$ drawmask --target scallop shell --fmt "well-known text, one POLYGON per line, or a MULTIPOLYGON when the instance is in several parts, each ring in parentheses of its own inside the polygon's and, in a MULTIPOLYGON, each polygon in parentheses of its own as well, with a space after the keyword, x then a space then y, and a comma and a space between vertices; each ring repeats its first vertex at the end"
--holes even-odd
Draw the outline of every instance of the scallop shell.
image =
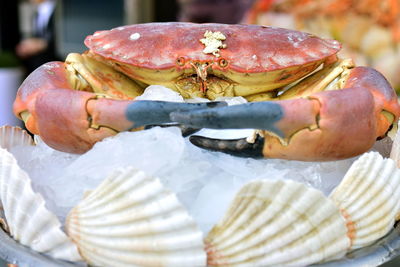
POLYGON ((347 230, 344 219, 333 202, 326 197, 318 190, 307 187, 300 183, 288 180, 258 180, 245 185, 236 196, 224 218, 211 230, 206 239, 206 248, 208 255, 208 264, 214 266, 226 265, 231 266, 301 266, 323 261, 343 257, 350 245, 350 240, 347 235, 347 230))
MULTIPOLYGON (((398 124, 397 126, 397 131, 394 137, 392 148, 390 152, 390 158, 395 161, 396 164, 399 169, 400 167, 400 128, 398 124)), ((399 123, 400 125, 400 122, 399 123)))
POLYGON ((339 185, 332 193, 330 197, 340 209, 347 222, 350 232, 350 236, 352 240, 352 245, 351 249, 359 248, 370 244, 387 234, 394 225, 396 215, 399 213, 400 205, 400 171, 396 166, 394 161, 390 159, 383 159, 379 153, 375 152, 364 153, 357 161, 355 161, 352 165, 339 185))
POLYGON ((206 254, 204 249, 203 236, 193 220, 178 200, 175 194, 165 189, 160 180, 149 176, 143 172, 130 168, 118 170, 107 178, 94 190, 89 193, 70 213, 67 218, 66 226, 69 236, 76 242, 82 256, 89 264, 98 266, 206 266, 206 254))
POLYGON ((76 247, 61 229, 61 225, 56 216, 47 210, 45 206, 45 202, 41 195, 36 193, 32 190, 30 178, 18 165, 15 158, 6 150, 0 147, 0 197, 4 210, 6 220, 12 237, 20 243, 38 252, 44 253, 58 259, 73 261, 79 261, 81 258, 76 247))
POLYGON ((32 137, 24 130, 19 127, 11 126, 1 126, 0 129, 0 147, 8 150, 13 147, 16 146, 22 145, 23 146, 29 146, 34 144, 32 137))

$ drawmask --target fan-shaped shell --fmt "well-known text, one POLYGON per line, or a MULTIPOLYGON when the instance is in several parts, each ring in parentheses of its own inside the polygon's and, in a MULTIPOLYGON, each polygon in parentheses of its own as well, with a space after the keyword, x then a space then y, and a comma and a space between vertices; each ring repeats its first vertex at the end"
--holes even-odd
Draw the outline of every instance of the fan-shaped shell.
POLYGON ((19 127, 11 126, 4 126, 0 127, 0 147, 8 150, 12 147, 22 145, 22 146, 26 146, 33 145, 34 143, 32 137, 24 130, 19 127))
POLYGON ((395 161, 396 164, 399 169, 400 167, 400 125, 397 125, 397 131, 394 137, 392 148, 390 152, 390 158, 395 161))
POLYGON ((350 245, 350 240, 347 236, 347 229, 343 218, 334 203, 323 195, 320 191, 307 187, 303 184, 287 180, 283 181, 259 180, 245 185, 236 196, 228 211, 222 221, 213 228, 206 238, 209 265, 248 266, 302 266, 330 259, 339 258, 343 256, 350 245))
POLYGON ((76 242, 83 258, 92 265, 102 266, 205 266, 206 262, 202 233, 198 230, 194 220, 190 217, 185 209, 179 202, 175 194, 165 189, 158 179, 148 176, 143 172, 129 168, 125 170, 118 170, 105 180, 93 191, 88 194, 70 213, 67 218, 66 228, 69 236, 76 242))
POLYGON ((15 158, 6 149, 0 148, 0 196, 9 230, 12 237, 20 243, 27 246, 36 251, 48 254, 55 258, 73 261, 79 261, 81 259, 76 246, 72 243, 61 229, 61 225, 56 216, 47 210, 45 206, 45 202, 41 195, 36 193, 32 190, 30 178, 18 165, 15 158))
POLYGON ((379 153, 375 152, 370 152, 363 155, 356 161, 352 165, 339 185, 332 193, 330 197, 340 209, 347 222, 350 231, 349 233, 352 240, 352 249, 366 246, 387 234, 394 224, 396 215, 399 213, 400 203, 400 171, 393 160, 389 159, 383 159, 379 153))

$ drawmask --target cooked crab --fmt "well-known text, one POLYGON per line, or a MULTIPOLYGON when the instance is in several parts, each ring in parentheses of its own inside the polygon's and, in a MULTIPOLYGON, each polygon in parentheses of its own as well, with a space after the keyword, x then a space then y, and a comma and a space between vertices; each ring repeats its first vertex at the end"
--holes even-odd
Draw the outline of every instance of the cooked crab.
POLYGON ((64 62, 52 62, 45 64, 32 73, 20 87, 14 106, 14 113, 24 120, 27 128, 35 134, 39 134, 48 145, 60 150, 76 153, 81 153, 91 148, 95 142, 122 131, 141 129, 144 125, 177 122, 198 127, 221 128, 250 128, 259 129, 261 134, 254 142, 236 141, 232 145, 224 141, 193 138, 196 143, 209 148, 225 150, 241 155, 260 156, 304 160, 327 160, 351 157, 367 151, 374 143, 377 138, 383 137, 398 119, 400 109, 395 92, 380 73, 370 68, 354 67, 351 60, 338 60, 336 56, 341 47, 337 41, 324 39, 302 32, 271 27, 236 25, 176 23, 151 23, 120 27, 107 31, 100 31, 86 38, 85 43, 90 50, 82 54, 70 54, 64 62), (192 104, 134 100, 147 86, 153 84, 163 85, 177 91, 185 98, 204 97, 212 99, 223 96, 241 96, 256 102, 223 108, 220 103, 192 104))

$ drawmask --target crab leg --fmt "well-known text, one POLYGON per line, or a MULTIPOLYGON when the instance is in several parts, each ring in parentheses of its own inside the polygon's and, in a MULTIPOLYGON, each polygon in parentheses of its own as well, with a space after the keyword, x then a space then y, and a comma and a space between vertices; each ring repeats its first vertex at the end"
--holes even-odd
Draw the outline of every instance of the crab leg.
POLYGON ((305 97, 296 99, 251 103, 235 106, 217 108, 212 110, 198 110, 186 112, 177 112, 171 113, 172 120, 195 127, 200 127, 221 129, 228 128, 249 128, 260 129, 261 134, 253 143, 242 140, 228 141, 195 136, 191 137, 192 142, 201 147, 217 151, 221 151, 243 156, 279 158, 311 161, 334 160, 355 156, 364 152, 371 148, 377 138, 384 137, 393 124, 397 121, 400 114, 400 108, 394 91, 383 76, 373 69, 364 67, 357 67, 349 70, 342 89, 313 93, 305 97))
POLYGON ((186 111, 194 109, 201 109, 222 106, 226 104, 218 102, 191 104, 157 101, 143 101, 110 99, 91 92, 79 91, 74 90, 67 78, 67 72, 63 62, 52 62, 44 65, 33 72, 24 82, 19 89, 14 106, 14 113, 23 119, 28 130, 34 134, 38 134, 49 146, 62 151, 74 153, 82 153, 88 150, 98 141, 122 131, 142 129, 143 126, 171 122, 169 115, 172 111, 186 111))

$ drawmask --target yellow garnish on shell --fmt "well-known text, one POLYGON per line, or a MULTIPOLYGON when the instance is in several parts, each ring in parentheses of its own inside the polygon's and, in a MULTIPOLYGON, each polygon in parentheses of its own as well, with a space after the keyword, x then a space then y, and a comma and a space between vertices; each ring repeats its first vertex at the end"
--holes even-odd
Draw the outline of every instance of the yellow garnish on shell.
POLYGON ((227 47, 226 44, 223 44, 222 41, 226 40, 226 39, 225 35, 218 31, 217 32, 207 31, 204 34, 204 38, 199 41, 206 46, 203 50, 203 53, 210 54, 212 54, 218 57, 220 56, 219 52, 221 48, 222 49, 227 47))

